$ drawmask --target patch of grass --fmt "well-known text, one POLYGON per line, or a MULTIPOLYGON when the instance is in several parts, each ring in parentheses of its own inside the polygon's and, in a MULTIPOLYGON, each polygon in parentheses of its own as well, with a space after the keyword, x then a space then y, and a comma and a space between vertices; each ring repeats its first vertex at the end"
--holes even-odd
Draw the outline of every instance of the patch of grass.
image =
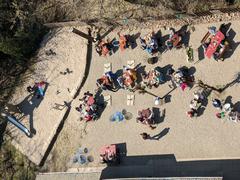
POLYGON ((8 180, 12 179, 21 180, 31 180, 35 179, 36 175, 35 173, 36 171, 37 170, 35 165, 33 164, 24 156, 12 146, 9 142, 5 142, 2 146, 0 152, 0 179, 8 180))

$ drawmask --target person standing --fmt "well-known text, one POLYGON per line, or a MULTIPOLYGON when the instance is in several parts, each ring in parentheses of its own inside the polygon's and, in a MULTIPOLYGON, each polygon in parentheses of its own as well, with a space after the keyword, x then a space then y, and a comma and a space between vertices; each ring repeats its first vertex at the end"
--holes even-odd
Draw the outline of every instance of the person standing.
POLYGON ((222 105, 220 100, 215 98, 215 99, 212 100, 212 103, 214 107, 221 110, 222 109, 222 105))
POLYGON ((140 134, 144 140, 150 139, 150 135, 144 132, 140 134))

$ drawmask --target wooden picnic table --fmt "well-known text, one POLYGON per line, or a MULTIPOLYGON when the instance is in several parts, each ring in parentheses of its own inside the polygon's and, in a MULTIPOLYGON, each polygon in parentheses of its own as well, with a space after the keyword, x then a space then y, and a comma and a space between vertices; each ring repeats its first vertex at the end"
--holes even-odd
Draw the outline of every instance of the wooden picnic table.
POLYGON ((224 40, 225 36, 224 35, 221 31, 218 31, 215 36, 214 35, 211 39, 211 41, 206 51, 205 52, 206 57, 211 58, 212 56, 216 51, 222 40, 224 40))
POLYGON ((173 47, 177 47, 180 41, 180 36, 179 35, 175 33, 172 37, 171 40, 173 44, 173 47))

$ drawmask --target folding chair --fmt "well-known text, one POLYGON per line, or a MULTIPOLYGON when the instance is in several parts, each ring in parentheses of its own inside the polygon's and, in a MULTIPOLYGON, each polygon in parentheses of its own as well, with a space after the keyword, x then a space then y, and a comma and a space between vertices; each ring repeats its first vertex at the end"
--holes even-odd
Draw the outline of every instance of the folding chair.
POLYGON ((127 98, 127 105, 129 106, 133 106, 134 105, 135 95, 129 95, 128 93, 127 98))

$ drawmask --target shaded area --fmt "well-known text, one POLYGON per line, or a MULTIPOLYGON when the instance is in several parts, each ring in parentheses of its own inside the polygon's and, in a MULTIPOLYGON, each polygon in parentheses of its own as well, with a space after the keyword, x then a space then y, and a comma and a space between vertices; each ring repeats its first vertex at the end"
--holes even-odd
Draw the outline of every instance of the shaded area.
POLYGON ((177 35, 178 33, 182 38, 180 43, 184 45, 186 47, 190 46, 189 45, 190 37, 190 31, 188 31, 188 25, 185 25, 181 27, 179 31, 177 31, 177 35))
MULTIPOLYGON (((79 95, 80 91, 84 85, 87 79, 89 73, 92 57, 92 41, 90 40, 88 40, 87 51, 86 64, 83 78, 81 83, 79 87, 74 96, 74 98, 75 100, 78 95, 79 95)), ((91 31, 89 28, 88 33, 88 35, 91 36, 91 31)))
POLYGON ((135 33, 137 34, 130 35, 126 35, 127 40, 129 45, 131 48, 132 49, 136 48, 137 47, 137 43, 136 40, 140 37, 141 33, 135 33))
POLYGON ((155 123, 158 124, 163 122, 165 118, 166 111, 164 108, 161 112, 159 108, 153 107, 152 109, 154 116, 153 118, 155 123))
POLYGON ((236 37, 236 32, 231 28, 228 32, 228 37, 227 35, 226 39, 229 43, 229 50, 228 48, 225 54, 224 53, 224 58, 230 58, 233 54, 236 49, 240 43, 240 42, 235 42, 234 39, 235 35, 236 37))
MULTIPOLYGON (((7 124, 7 120, 1 120, 0 123, 0 149, 2 145, 2 144, 4 141, 4 139, 3 138, 6 130, 7 124)), ((2 117, 1 119, 3 119, 2 117)))
POLYGON ((197 60, 194 64, 198 63, 199 62, 204 59, 205 55, 204 54, 204 47, 203 49, 202 45, 198 47, 198 62, 197 60))
POLYGON ((68 116, 71 110, 71 102, 69 102, 67 108, 67 110, 63 117, 63 118, 59 124, 58 128, 57 128, 56 132, 53 137, 50 143, 49 144, 47 149, 45 153, 42 158, 41 162, 40 162, 39 166, 43 166, 45 162, 53 147, 56 141, 58 136, 62 129, 64 125, 64 123, 68 116))
POLYGON ((208 97, 211 93, 211 89, 203 89, 202 94, 204 97, 204 98, 201 102, 201 106, 199 107, 197 115, 199 116, 203 115, 204 111, 205 111, 208 104, 208 97))
MULTIPOLYGON (((29 116, 29 129, 31 133, 31 135, 32 137, 35 133, 36 135, 36 129, 35 131, 34 124, 33 113, 36 108, 38 108, 44 98, 45 97, 37 98, 33 95, 35 94, 29 94, 24 100, 17 105, 22 113, 23 113, 23 117, 25 116, 29 116)), ((46 84, 44 88, 44 93, 45 93, 49 85, 46 81, 46 84)))
POLYGON ((102 172, 100 179, 117 178, 129 178, 150 177, 222 177, 226 180, 238 180, 240 176, 240 170, 239 172, 240 164, 240 160, 219 160, 197 161, 191 161, 177 162, 175 157, 172 153, 168 155, 157 155, 135 156, 127 156, 124 158, 122 158, 122 163, 117 167, 106 167, 102 172))

